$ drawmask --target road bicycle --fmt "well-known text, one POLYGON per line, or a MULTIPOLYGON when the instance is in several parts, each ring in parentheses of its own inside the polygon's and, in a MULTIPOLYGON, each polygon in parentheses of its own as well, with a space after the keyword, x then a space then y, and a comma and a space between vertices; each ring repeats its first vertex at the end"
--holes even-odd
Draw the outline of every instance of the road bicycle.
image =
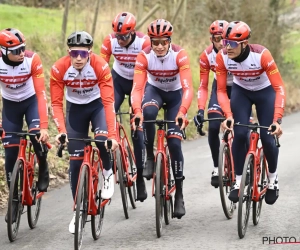
MULTIPOLYGON (((158 127, 156 136, 157 140, 157 147, 155 155, 155 170, 153 174, 152 191, 152 196, 155 197, 156 224, 156 228, 157 238, 161 237, 162 229, 162 220, 164 217, 165 224, 169 226, 170 220, 173 216, 174 208, 173 199, 173 195, 176 189, 175 185, 175 181, 173 177, 171 164, 171 160, 169 151, 167 143, 165 142, 166 136, 166 124, 176 123, 174 121, 170 121, 166 120, 166 106, 163 106, 164 112, 164 120, 152 120, 142 121, 145 123, 155 123, 158 127)), ((180 117, 178 120, 179 126, 181 126, 183 121, 180 117)), ((186 139, 185 130, 182 131, 183 139, 186 139)), ((135 124, 139 124, 139 120, 135 120, 135 124)))
POLYGON ((135 210, 136 206, 135 202, 137 197, 136 184, 137 173, 135 157, 127 135, 124 127, 122 124, 122 115, 126 114, 127 115, 131 114, 128 112, 119 112, 115 115, 119 115, 119 121, 117 120, 116 126, 118 145, 119 143, 119 153, 116 153, 116 160, 114 166, 116 175, 116 181, 119 185, 121 194, 122 201, 125 218, 127 219, 129 218, 128 211, 128 205, 127 192, 129 197, 132 208, 135 210))
MULTIPOLYGON (((268 186, 268 165, 265 156, 263 152, 263 147, 258 145, 260 134, 257 129, 268 129, 268 127, 258 125, 257 123, 248 125, 246 124, 235 123, 234 126, 242 126, 247 127, 251 129, 250 136, 250 145, 246 157, 243 170, 242 178, 240 186, 239 200, 238 211, 238 234, 241 239, 245 236, 248 224, 250 214, 251 204, 252 202, 252 212, 253 224, 257 225, 259 221, 261 213, 263 199, 264 199, 268 186)), ((280 148, 278 137, 274 136, 276 146, 280 148)), ((273 133, 276 129, 276 125, 271 126, 273 133)))
MULTIPOLYGON (((111 199, 101 199, 101 191, 103 180, 103 166, 100 157, 100 153, 99 149, 91 144, 93 142, 105 143, 105 140, 100 140, 88 138, 68 138, 69 141, 73 140, 85 142, 83 161, 80 170, 74 204, 73 210, 76 211, 74 243, 74 249, 76 250, 82 248, 83 236, 85 230, 85 226, 88 216, 91 215, 91 225, 92 235, 95 240, 99 239, 103 225, 105 206, 109 203, 111 199)), ((66 135, 62 134, 60 138, 60 145, 57 152, 58 157, 62 157, 62 152, 66 139, 66 135)), ((107 140, 107 147, 110 152, 110 158, 113 162, 113 156, 111 150, 112 144, 112 140, 107 140)))
MULTIPOLYGON (((219 150, 218 167, 218 171, 219 175, 218 177, 219 183, 219 187, 221 202, 224 214, 225 214, 226 218, 231 219, 233 216, 234 210, 236 209, 236 205, 231 201, 228 198, 229 193, 235 182, 234 161, 233 163, 232 151, 231 149, 234 136, 232 130, 224 130, 219 150)), ((203 123, 209 121, 218 121, 222 122, 226 119, 224 117, 218 118, 214 118, 204 119, 200 116, 198 116, 198 120, 200 124, 197 128, 198 133, 204 137, 205 133, 202 129, 203 127, 203 123)), ((231 127, 231 120, 227 120, 227 127, 231 127)))
MULTIPOLYGON (((40 214, 43 192, 39 192, 37 185, 36 176, 38 173, 38 167, 37 165, 38 161, 35 152, 34 152, 32 143, 28 137, 40 137, 40 133, 35 134, 24 131, 20 132, 7 132, 0 128, 0 136, 2 139, 4 134, 16 135, 20 137, 18 157, 11 175, 10 179, 7 217, 7 226, 8 238, 12 243, 17 237, 22 214, 25 213, 24 206, 27 206, 27 218, 29 227, 33 229, 36 227, 40 214)), ((41 148, 41 152, 46 154, 51 147, 52 147, 50 143, 45 143, 47 144, 40 143, 41 148)))

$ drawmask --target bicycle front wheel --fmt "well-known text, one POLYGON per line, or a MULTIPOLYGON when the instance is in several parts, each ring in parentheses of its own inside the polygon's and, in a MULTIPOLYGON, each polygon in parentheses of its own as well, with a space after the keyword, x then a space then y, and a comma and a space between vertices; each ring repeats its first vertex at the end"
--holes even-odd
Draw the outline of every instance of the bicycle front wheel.
MULTIPOLYGON (((168 199, 165 200, 164 205, 164 216, 165 224, 168 225, 169 225, 171 218, 171 214, 173 217, 173 199, 172 195, 169 195, 168 199)), ((172 179, 173 177, 172 173, 171 160, 169 152, 168 147, 166 147, 167 169, 168 173, 168 190, 170 190, 175 184, 174 180, 172 179)))
MULTIPOLYGON (((40 199, 36 199, 35 204, 32 204, 32 206, 27 206, 27 216, 28 224, 31 229, 35 228, 38 221, 41 207, 42 197, 38 198, 40 199)), ((30 188, 33 196, 34 196, 35 198, 38 193, 39 192, 36 186, 33 181, 31 188, 30 186, 30 188)), ((34 155, 34 161, 33 172, 35 176, 36 165, 37 167, 37 162, 36 155, 34 155)))
MULTIPOLYGON (((134 161, 134 159, 131 153, 129 146, 126 141, 126 148, 128 159, 128 172, 132 179, 134 175, 135 175, 137 170, 136 169, 136 165, 134 161)), ((134 210, 136 207, 136 203, 135 203, 137 195, 136 185, 136 181, 133 181, 131 186, 128 185, 128 193, 131 205, 134 210)))
POLYGON ((240 186, 239 202, 238 209, 238 234, 241 239, 245 236, 248 224, 249 218, 252 199, 252 190, 253 174, 254 158, 253 154, 248 154, 246 158, 243 170, 242 178, 240 186))
POLYGON ((75 230, 74 244, 74 248, 75 250, 79 250, 81 248, 83 240, 83 236, 88 212, 88 167, 87 165, 83 165, 81 169, 80 177, 79 182, 77 187, 76 206, 75 230))
POLYGON ((219 154, 218 166, 219 170, 218 169, 219 175, 219 187, 220 195, 222 206, 225 216, 229 219, 233 218, 233 213, 235 208, 235 204, 231 201, 228 198, 228 194, 229 195, 233 180, 232 179, 232 172, 233 170, 230 155, 230 149, 227 143, 222 143, 220 147, 219 154))
MULTIPOLYGON (((266 165, 266 162, 263 151, 261 151, 260 160, 260 168, 259 166, 260 173, 258 171, 258 174, 260 174, 260 178, 258 181, 258 184, 260 192, 264 189, 265 185, 267 185, 266 165)), ((253 201, 253 224, 256 225, 258 224, 260 217, 262 207, 262 203, 263 199, 261 197, 260 200, 257 202, 253 201)))
POLYGON ((9 193, 8 205, 7 220, 7 225, 8 237, 11 242, 13 242, 16 238, 18 233, 21 217, 21 216, 23 209, 22 201, 23 185, 24 165, 23 161, 19 160, 17 160, 14 166, 14 169, 11 178, 9 193))
POLYGON ((127 182, 127 178, 124 171, 121 155, 120 150, 117 150, 116 153, 116 160, 118 176, 120 190, 121 194, 123 209, 126 220, 127 219, 129 218, 128 211, 128 207, 127 192, 126 188, 127 182))
POLYGON ((163 158, 161 153, 159 153, 156 160, 155 177, 155 201, 156 221, 156 227, 157 237, 160 238, 161 236, 162 228, 163 208, 163 202, 164 198, 163 193, 163 184, 162 177, 163 179, 162 168, 162 162, 163 158))
POLYGON ((97 215, 91 215, 91 225, 92 235, 95 241, 96 240, 100 238, 98 237, 100 237, 103 224, 104 216, 105 206, 101 207, 101 204, 103 200, 101 197, 101 190, 102 184, 101 180, 103 181, 101 168, 100 167, 100 163, 98 163, 97 171, 98 173, 98 181, 97 190, 94 191, 98 194, 96 194, 96 202, 98 206, 97 215))

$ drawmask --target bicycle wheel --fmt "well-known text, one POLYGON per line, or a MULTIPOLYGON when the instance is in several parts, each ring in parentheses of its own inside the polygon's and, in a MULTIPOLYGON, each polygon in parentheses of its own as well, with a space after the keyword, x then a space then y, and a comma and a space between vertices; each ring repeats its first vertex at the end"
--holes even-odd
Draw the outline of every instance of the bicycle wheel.
POLYGON ((248 154, 246 158, 243 170, 242 178, 240 188, 239 200, 238 211, 238 234, 241 239, 245 236, 248 224, 249 218, 252 199, 252 189, 253 175, 254 157, 252 154, 248 154), (247 172, 251 174, 247 175, 247 172), (245 206, 244 208, 242 207, 245 206))
POLYGON ((87 220, 88 208, 88 167, 87 165, 83 165, 81 169, 80 177, 79 182, 77 187, 76 206, 75 230, 74 245, 74 249, 77 250, 81 248, 83 240, 83 236, 85 228, 86 218, 87 220))
MULTIPOLYGON (((164 216, 165 224, 168 225, 169 225, 171 217, 172 214, 173 216, 173 199, 172 195, 169 195, 169 199, 168 200, 166 199, 164 203, 164 216)), ((166 151, 167 162, 168 178, 168 190, 169 190, 173 187, 175 182, 174 181, 172 178, 173 177, 172 172, 171 161, 169 151, 167 146, 166 151)))
MULTIPOLYGON (((27 216, 28 224, 31 229, 35 228, 38 221, 41 207, 42 197, 41 197, 34 202, 36 203, 31 205, 33 206, 27 206, 27 216)), ((38 195, 38 190, 36 186, 36 183, 33 182, 31 187, 30 187, 33 197, 36 197, 37 193, 38 195)), ((34 155, 34 159, 33 173, 35 173, 36 168, 37 164, 36 155, 34 155)))
POLYGON ((23 161, 19 160, 17 160, 14 166, 14 169, 11 178, 9 193, 8 205, 7 220, 7 225, 8 237, 11 242, 13 242, 16 238, 18 233, 21 217, 21 216, 23 209, 22 201, 23 183, 24 165, 23 161))
POLYGON ((117 150, 116 153, 116 162, 117 166, 118 178, 121 195, 123 207, 125 218, 127 219, 129 218, 128 211, 128 207, 127 192, 126 188, 127 180, 124 170, 120 150, 117 150))
POLYGON ((103 181, 101 174, 100 163, 98 163, 97 172, 98 170, 98 181, 97 190, 94 191, 97 192, 96 198, 96 202, 98 205, 97 215, 91 215, 91 223, 92 235, 95 241, 96 240, 100 238, 102 227, 103 226, 104 214, 105 206, 101 207, 101 204, 103 200, 101 197, 101 190, 102 184, 101 180, 103 181))
POLYGON ((228 199, 228 195, 229 195, 233 180, 232 179, 232 170, 233 172, 232 165, 230 155, 230 149, 227 143, 222 143, 220 147, 219 154, 218 165, 219 171, 218 169, 219 175, 219 187, 220 195, 222 206, 225 216, 230 220, 233 216, 235 205, 233 202, 228 199))
POLYGON ((160 152, 157 157, 156 163, 155 174, 155 201, 156 221, 156 227, 157 237, 159 238, 161 237, 162 227, 163 207, 164 198, 163 193, 163 186, 162 177, 163 179, 162 170, 162 155, 160 152))
MULTIPOLYGON (((134 161, 134 159, 131 153, 129 146, 126 141, 126 149, 128 157, 128 171, 131 178, 135 175, 137 171, 136 169, 136 165, 134 161)), ((135 202, 137 197, 136 182, 135 180, 133 183, 132 181, 132 186, 127 185, 128 193, 129 197, 132 208, 134 209, 136 208, 136 204, 135 202)))
MULTIPOLYGON (((266 160, 264 159, 264 155, 263 151, 261 151, 260 160, 260 169, 259 167, 260 173, 260 178, 258 182, 258 184, 260 192, 262 191, 267 183, 266 168, 266 160)), ((262 205, 263 198, 261 197, 259 202, 257 202, 253 201, 253 224, 256 225, 258 224, 260 217, 262 205)))

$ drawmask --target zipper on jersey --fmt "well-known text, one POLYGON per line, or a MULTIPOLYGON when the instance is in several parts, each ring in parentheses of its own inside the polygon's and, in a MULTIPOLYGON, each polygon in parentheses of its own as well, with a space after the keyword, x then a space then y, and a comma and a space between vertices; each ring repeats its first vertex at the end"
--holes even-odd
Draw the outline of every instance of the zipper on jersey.
MULTIPOLYGON (((165 80, 165 84, 164 82, 165 87, 165 91, 168 91, 166 78, 165 80)), ((164 59, 161 61, 162 65, 162 72, 164 69, 164 65, 163 67, 164 63, 164 59)))
POLYGON ((79 72, 78 76, 79 74, 80 87, 81 91, 80 89, 81 92, 81 95, 83 95, 82 85, 81 78, 82 74, 81 76, 81 71, 79 71, 79 72))

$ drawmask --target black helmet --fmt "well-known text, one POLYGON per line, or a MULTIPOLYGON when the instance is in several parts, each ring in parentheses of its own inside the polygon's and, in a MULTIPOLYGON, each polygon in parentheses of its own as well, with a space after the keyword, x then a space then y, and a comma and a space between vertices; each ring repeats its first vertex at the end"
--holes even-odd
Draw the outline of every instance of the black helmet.
POLYGON ((84 31, 73 32, 67 39, 67 45, 70 47, 92 47, 93 45, 93 40, 92 36, 88 33, 84 31))

